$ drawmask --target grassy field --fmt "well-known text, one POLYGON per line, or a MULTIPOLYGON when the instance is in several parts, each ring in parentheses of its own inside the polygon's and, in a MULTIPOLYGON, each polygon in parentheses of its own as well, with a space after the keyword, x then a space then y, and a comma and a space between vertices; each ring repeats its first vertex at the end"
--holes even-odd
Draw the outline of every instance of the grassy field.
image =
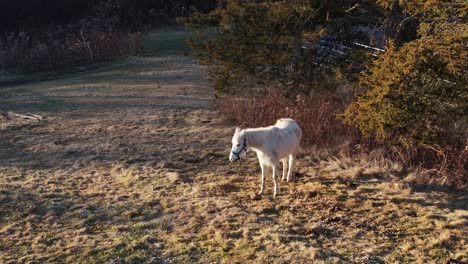
POLYGON ((259 189, 259 168, 253 154, 243 163, 228 164, 228 154, 234 126, 221 122, 212 106, 213 91, 205 69, 190 58, 182 55, 185 50, 182 40, 188 33, 167 31, 152 33, 145 41, 147 48, 144 56, 126 59, 103 65, 86 73, 59 79, 0 88, 0 108, 20 113, 35 113, 47 117, 44 122, 0 120, 0 263, 312 263, 446 263, 449 259, 468 262, 468 198, 466 194, 432 190, 415 190, 406 180, 412 177, 397 165, 383 162, 371 162, 371 157, 350 158, 345 154, 320 160, 304 152, 300 155, 297 178, 288 183, 280 182, 280 195, 272 199, 272 182, 268 177, 266 192, 261 198, 254 195, 259 189))

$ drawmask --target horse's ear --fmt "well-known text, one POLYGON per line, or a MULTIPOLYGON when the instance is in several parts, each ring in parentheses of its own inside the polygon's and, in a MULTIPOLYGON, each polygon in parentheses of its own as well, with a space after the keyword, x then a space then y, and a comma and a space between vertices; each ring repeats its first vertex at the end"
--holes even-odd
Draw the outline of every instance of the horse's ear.
POLYGON ((235 133, 239 133, 241 130, 241 128, 240 127, 236 127, 235 129, 235 133))

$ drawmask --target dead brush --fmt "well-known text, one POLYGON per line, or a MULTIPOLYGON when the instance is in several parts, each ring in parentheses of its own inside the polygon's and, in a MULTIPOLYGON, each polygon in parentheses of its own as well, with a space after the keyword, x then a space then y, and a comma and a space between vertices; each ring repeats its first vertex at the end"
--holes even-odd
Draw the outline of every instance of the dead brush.
POLYGON ((342 124, 340 121, 336 119, 336 115, 344 110, 346 104, 337 97, 329 94, 318 94, 314 96, 298 96, 293 99, 286 98, 278 89, 272 89, 264 96, 247 99, 242 97, 231 97, 220 99, 216 102, 216 106, 219 112, 226 120, 241 126, 248 127, 259 127, 272 125, 280 118, 288 117, 297 121, 300 125, 303 131, 303 136, 301 145, 303 149, 327 149, 334 148, 350 141, 357 141, 359 137, 358 131, 350 126, 342 124))
POLYGON ((71 29, 58 29, 40 33, 6 33, 0 36, 0 68, 8 70, 13 70, 25 72, 34 72, 47 70, 64 69, 75 66, 104 61, 113 59, 127 55, 135 55, 141 50, 142 44, 142 35, 139 33, 129 33, 112 31, 92 30, 87 31, 71 29))
MULTIPOLYGON (((451 189, 468 190, 468 175, 466 172, 468 169, 468 149, 466 143, 459 139, 450 141, 452 142, 442 147, 435 145, 425 145, 413 147, 409 147, 398 145, 391 145, 383 143, 372 142, 368 140, 362 144, 363 148, 361 153, 371 153, 379 150, 377 156, 368 154, 370 159, 384 161, 390 161, 389 165, 394 166, 397 164, 402 167, 399 171, 393 174, 400 178, 404 177, 405 182, 411 183, 414 187, 441 187, 451 189)), ((380 164, 386 166, 384 162, 380 164)))

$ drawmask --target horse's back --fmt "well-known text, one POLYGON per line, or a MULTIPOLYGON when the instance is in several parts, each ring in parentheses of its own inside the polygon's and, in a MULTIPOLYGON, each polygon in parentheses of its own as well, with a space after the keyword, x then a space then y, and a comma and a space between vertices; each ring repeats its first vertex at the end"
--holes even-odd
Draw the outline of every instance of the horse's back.
POLYGON ((283 158, 292 153, 296 152, 301 140, 302 136, 302 131, 301 129, 295 120, 288 118, 283 118, 278 120, 274 126, 273 132, 275 135, 276 141, 275 139, 277 151, 279 155, 279 158, 283 158))
POLYGON ((300 139, 302 136, 302 131, 300 127, 296 121, 290 118, 283 118, 276 121, 275 127, 279 128, 280 129, 284 129, 290 132, 292 132, 300 139))
POLYGON ((280 118, 282 119, 278 119, 275 125, 277 127, 282 128, 287 127, 292 125, 296 125, 298 126, 296 121, 290 118, 280 118))

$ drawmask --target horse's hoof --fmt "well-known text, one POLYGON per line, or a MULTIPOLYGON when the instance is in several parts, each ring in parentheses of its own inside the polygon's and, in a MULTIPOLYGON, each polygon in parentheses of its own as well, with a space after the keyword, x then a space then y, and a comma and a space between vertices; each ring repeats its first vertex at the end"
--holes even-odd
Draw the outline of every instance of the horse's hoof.
POLYGON ((261 199, 261 195, 259 195, 256 193, 250 196, 251 200, 260 200, 261 199))

